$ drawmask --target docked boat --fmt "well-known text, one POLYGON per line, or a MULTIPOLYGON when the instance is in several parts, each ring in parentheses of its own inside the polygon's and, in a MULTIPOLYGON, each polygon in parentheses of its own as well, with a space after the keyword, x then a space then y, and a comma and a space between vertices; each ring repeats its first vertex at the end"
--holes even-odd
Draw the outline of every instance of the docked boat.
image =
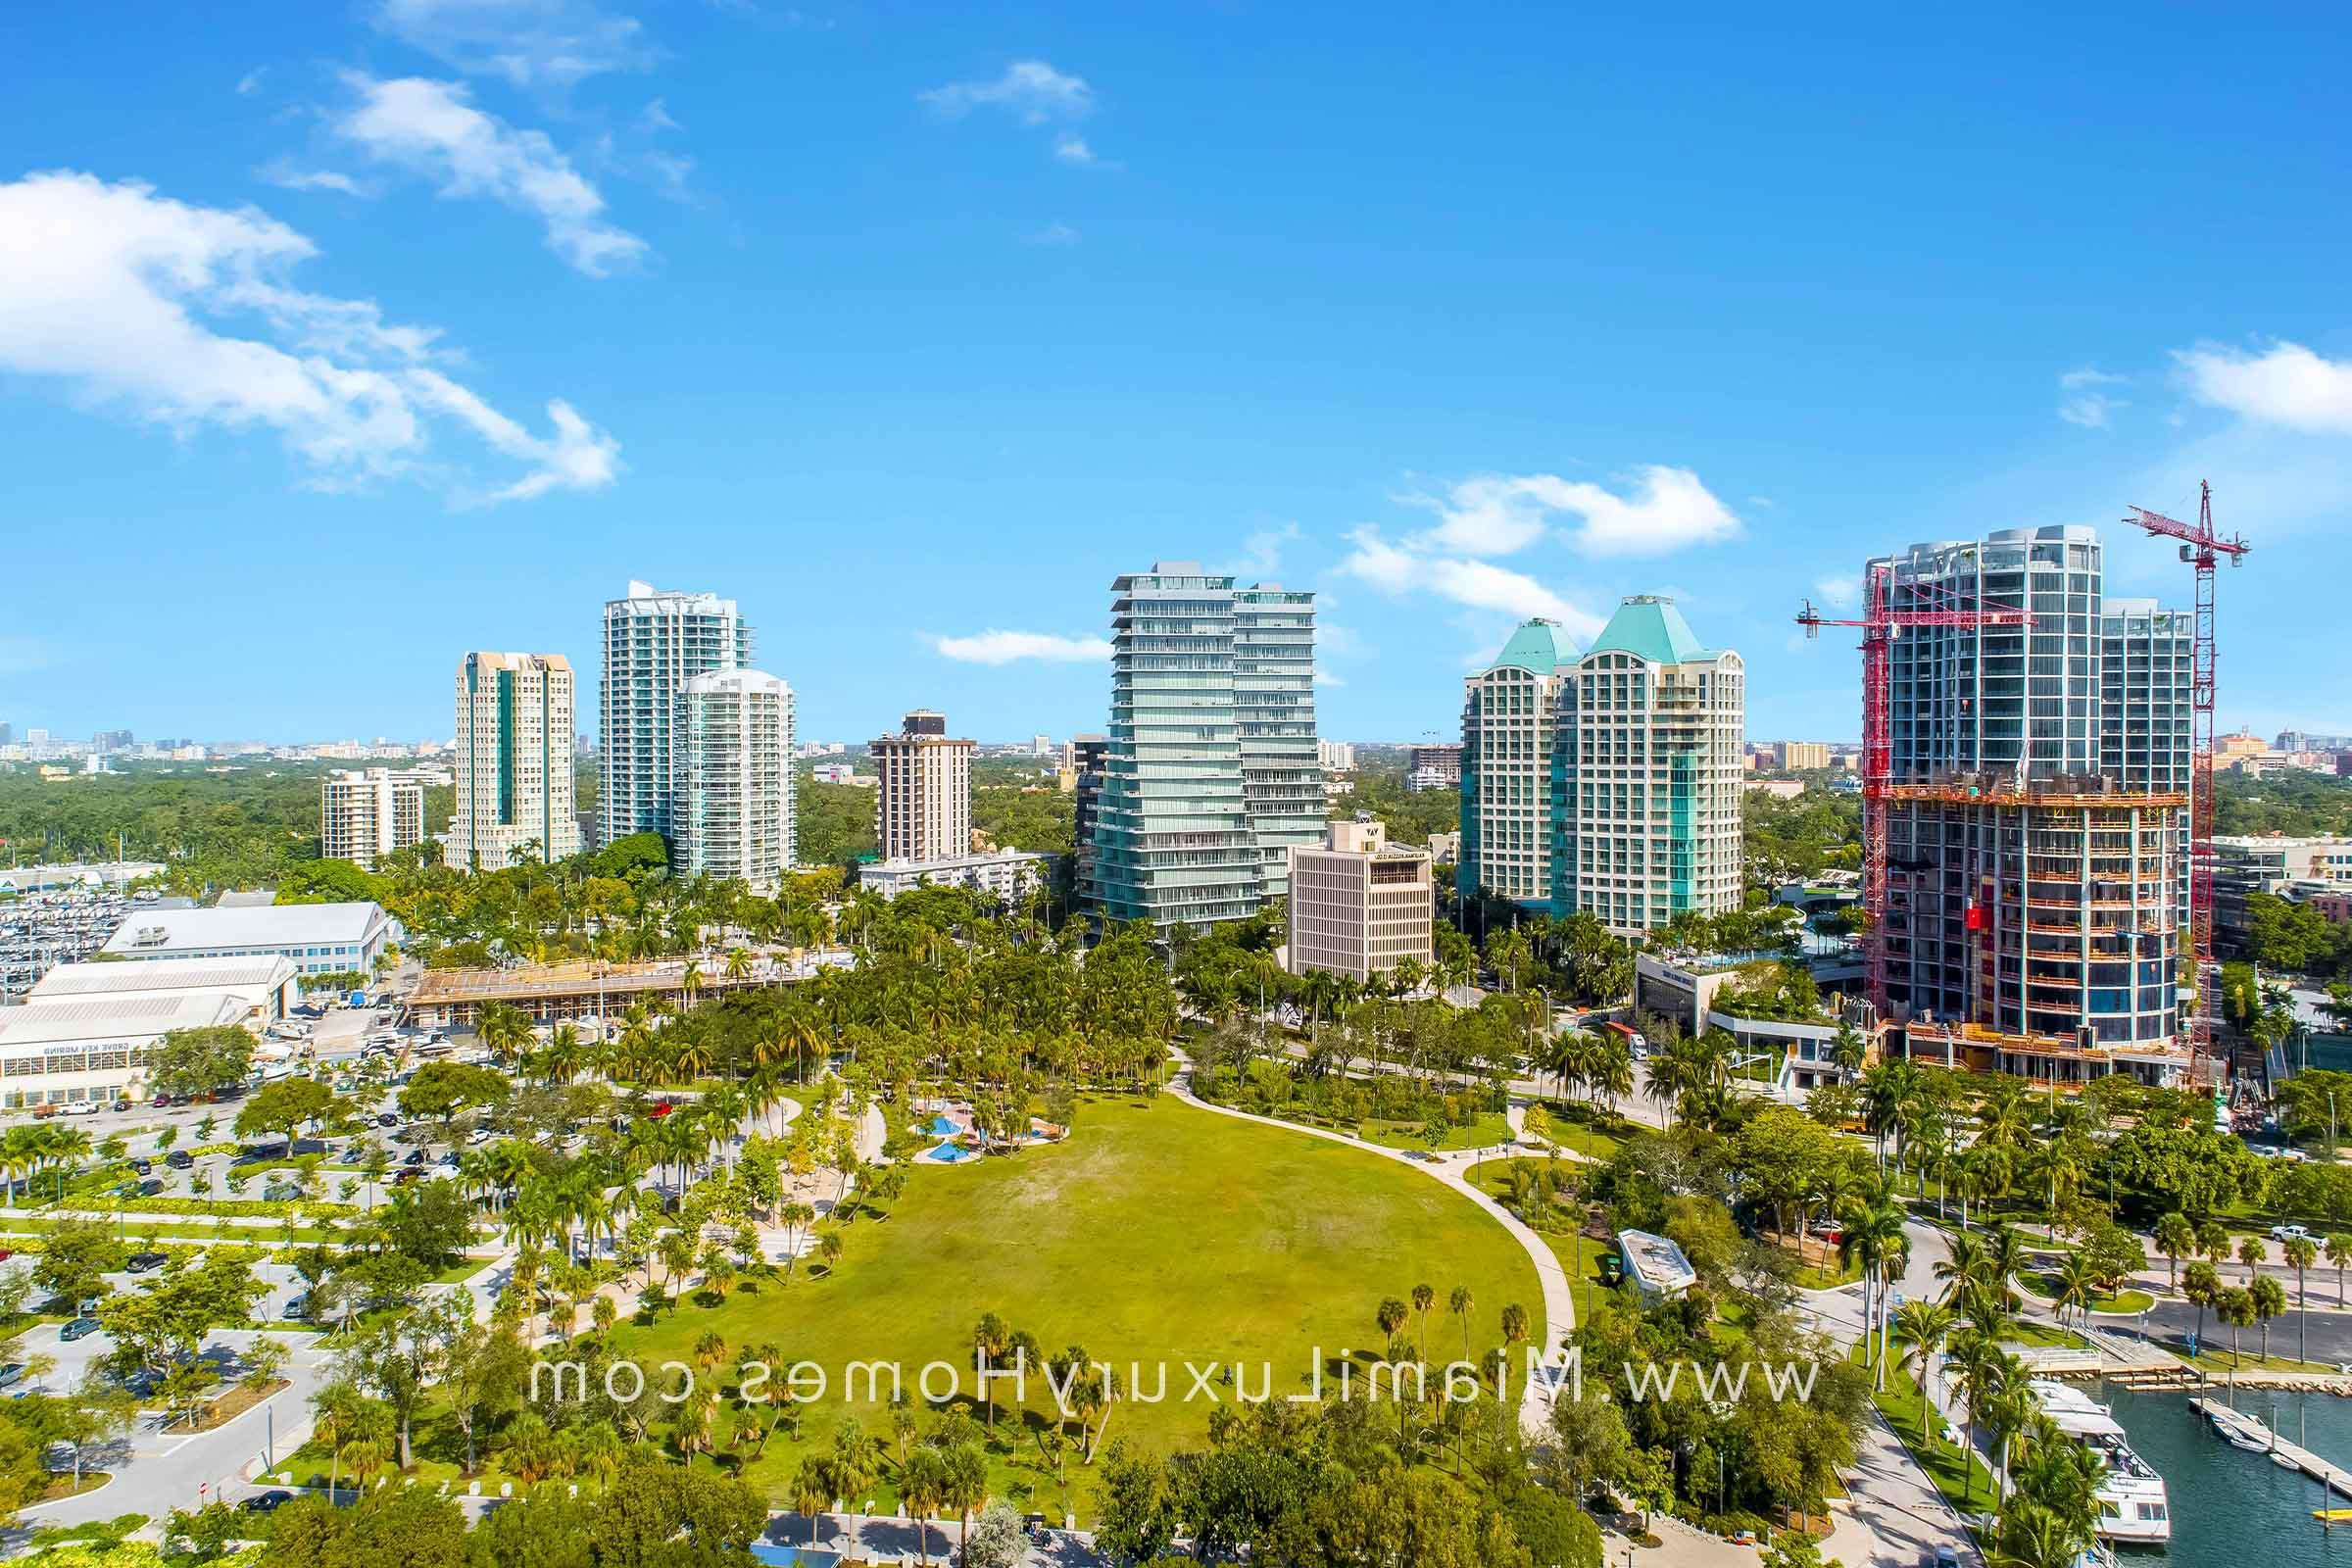
POLYGON ((2096 1530, 2101 1540, 2146 1545, 2168 1542, 2172 1532, 2165 1479, 2130 1447, 2123 1429, 2106 1406, 2096 1402, 2081 1391, 2053 1380, 2037 1379, 2030 1384, 2033 1394, 2060 1432, 2089 1447, 2102 1461, 2106 1470, 2096 1494, 2099 1513, 2096 1530))

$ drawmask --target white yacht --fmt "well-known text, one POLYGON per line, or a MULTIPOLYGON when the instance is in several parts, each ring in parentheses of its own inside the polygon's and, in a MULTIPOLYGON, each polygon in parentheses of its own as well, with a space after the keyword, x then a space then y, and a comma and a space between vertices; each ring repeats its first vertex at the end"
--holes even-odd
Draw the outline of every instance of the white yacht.
POLYGON ((2130 1447, 2123 1429, 2108 1409, 2079 1390, 2054 1380, 2034 1379, 2030 1389, 2060 1432, 2089 1446, 2103 1461, 2107 1472, 2096 1494, 2099 1512, 2097 1532, 2103 1540, 2139 1544, 2165 1544, 2172 1534, 2165 1479, 2130 1447))

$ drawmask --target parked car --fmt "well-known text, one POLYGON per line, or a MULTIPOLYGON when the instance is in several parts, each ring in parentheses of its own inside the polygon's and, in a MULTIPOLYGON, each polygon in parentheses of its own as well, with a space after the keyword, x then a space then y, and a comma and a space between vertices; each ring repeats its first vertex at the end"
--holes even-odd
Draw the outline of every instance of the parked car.
POLYGON ((172 1150, 165 1157, 166 1166, 174 1169, 190 1169, 194 1162, 194 1156, 185 1150, 172 1150))
POLYGON ((26 1369, 23 1363, 11 1363, 0 1365, 0 1389, 12 1387, 24 1379, 26 1369))
POLYGON ((307 1321, 310 1315, 310 1302, 308 1293, 292 1297, 284 1306, 282 1316, 286 1321, 307 1321))
POLYGON ((495 1135, 491 1129, 486 1127, 478 1127, 468 1134, 466 1141, 469 1147, 477 1147, 490 1141, 495 1135))
POLYGON ((312 1138, 297 1138, 289 1147, 289 1152, 292 1155, 299 1156, 313 1154, 322 1154, 327 1152, 328 1145, 322 1140, 312 1138))
POLYGON ((396 1173, 393 1180, 396 1186, 406 1185, 421 1179, 424 1173, 421 1169, 407 1166, 396 1173))
POLYGON ((421 1148, 411 1150, 401 1162, 405 1166, 418 1166, 424 1164, 427 1158, 427 1152, 421 1148))
POLYGON ((32 1114, 35 1119, 48 1119, 58 1115, 59 1106, 45 1102, 32 1107, 32 1114))
POLYGON ((2312 1233, 2304 1226, 2297 1224, 2282 1224, 2273 1226, 2269 1232, 2270 1239, 2283 1243, 2309 1237, 2312 1233))
POLYGON ((271 1489, 243 1499, 237 1506, 242 1511, 256 1513, 272 1513, 293 1499, 293 1493, 283 1489, 271 1489))
POLYGON ((152 1173, 152 1161, 144 1156, 133 1158, 130 1162, 130 1167, 138 1175, 143 1177, 152 1173))
POLYGON ((268 1201, 293 1201, 300 1198, 301 1190, 298 1186, 288 1183, 277 1183, 266 1187, 263 1194, 264 1200, 268 1201))
POLYGON ((70 1102, 63 1107, 65 1115, 75 1116, 82 1116, 94 1114, 102 1108, 101 1102, 94 1101, 70 1102))
POLYGON ((130 1273, 143 1273, 159 1268, 168 1261, 167 1254, 161 1251, 149 1250, 133 1253, 125 1262, 125 1270, 130 1273))
POLYGON ((103 1325, 97 1318, 89 1316, 75 1317, 62 1326, 60 1332, 60 1340, 67 1343, 75 1342, 99 1331, 103 1325))
POLYGON ((460 1157, 455 1150, 445 1152, 437 1162, 441 1167, 456 1168, 460 1165, 460 1157))
POLYGON ((377 1126, 385 1128, 391 1128, 399 1125, 399 1118, 394 1112, 380 1112, 375 1119, 377 1126))
POLYGON ((165 1191, 166 1183, 160 1178, 150 1178, 139 1183, 137 1189, 138 1195, 142 1197, 151 1197, 159 1195, 165 1191))

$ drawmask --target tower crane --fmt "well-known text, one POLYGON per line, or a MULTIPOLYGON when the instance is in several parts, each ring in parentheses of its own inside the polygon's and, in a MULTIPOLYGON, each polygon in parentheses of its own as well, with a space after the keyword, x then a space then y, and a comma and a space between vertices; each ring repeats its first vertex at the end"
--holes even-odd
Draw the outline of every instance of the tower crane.
POLYGON ((2191 1048, 2200 1062, 2211 1054, 2218 976, 2213 944, 2215 870, 2214 721, 2217 685, 2215 626, 2216 567, 2225 556, 2234 568, 2250 548, 2241 536, 2220 537, 2213 530, 2210 483, 2200 481, 2199 518, 2193 525, 2139 507, 2131 507, 2122 521, 2157 536, 2180 540, 2180 560, 2195 568, 2196 577, 2192 678, 2192 724, 2189 866, 2192 954, 2198 997, 2190 1018, 2191 1048))

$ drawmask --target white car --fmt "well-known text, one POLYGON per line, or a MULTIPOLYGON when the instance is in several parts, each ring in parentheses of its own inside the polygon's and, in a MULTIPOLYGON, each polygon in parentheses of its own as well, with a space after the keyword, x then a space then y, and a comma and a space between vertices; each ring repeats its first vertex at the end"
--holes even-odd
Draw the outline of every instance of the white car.
POLYGON ((2273 1241, 2283 1242, 2309 1238, 2312 1234, 2306 1227, 2296 1224, 2283 1224, 2271 1227, 2269 1235, 2273 1241))
POLYGON ((83 1116, 95 1114, 102 1108, 101 1102, 86 1100, 79 1102, 69 1102, 61 1107, 62 1114, 73 1116, 83 1116))

